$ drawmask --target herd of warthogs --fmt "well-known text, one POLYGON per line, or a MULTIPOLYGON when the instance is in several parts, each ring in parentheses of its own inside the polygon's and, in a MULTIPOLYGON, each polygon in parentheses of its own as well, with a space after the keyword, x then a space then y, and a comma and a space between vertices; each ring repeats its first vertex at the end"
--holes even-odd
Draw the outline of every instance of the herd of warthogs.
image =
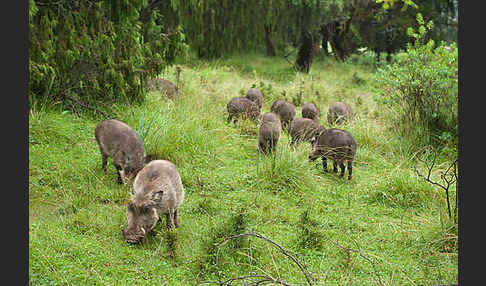
MULTIPOLYGON (((178 209, 183 202, 185 193, 179 173, 176 167, 172 162, 165 160, 151 160, 150 156, 146 155, 143 142, 135 130, 125 123, 115 119, 107 119, 98 124, 95 129, 95 138, 102 156, 102 169, 107 174, 107 160, 110 156, 117 171, 119 184, 125 183, 130 187, 131 199, 127 206, 128 228, 120 228, 124 238, 128 243, 140 243, 147 234, 155 234, 154 229, 161 216, 165 214, 167 230, 179 226, 178 217, 178 209)), ((257 88, 250 88, 245 97, 236 97, 231 99, 227 105, 228 117, 226 121, 236 123, 240 119, 248 118, 259 124, 258 137, 258 150, 264 154, 275 153, 283 128, 291 138, 291 145, 302 142, 310 142, 312 147, 309 156, 309 160, 313 161, 321 157, 324 171, 328 173, 327 164, 327 157, 333 161, 333 171, 337 173, 337 164, 341 168, 340 177, 344 177, 346 161, 348 169, 348 179, 352 179, 352 163, 357 149, 357 145, 352 135, 345 130, 334 128, 327 129, 319 124, 319 110, 314 103, 305 103, 302 107, 302 118, 295 118, 296 112, 295 105, 284 100, 276 100, 271 107, 271 111, 261 115, 261 111, 264 101, 264 96, 257 88)), ((353 113, 352 109, 348 104, 341 102, 335 102, 329 107, 327 120, 329 124, 338 124, 352 119, 353 113)), ((165 81, 160 81, 162 85, 169 86, 165 81)))
MULTIPOLYGON (((351 133, 345 130, 334 128, 327 129, 319 124, 320 112, 317 106, 311 102, 303 104, 301 112, 303 118, 295 118, 297 112, 294 104, 283 99, 279 99, 273 102, 269 111, 261 115, 261 110, 264 100, 263 94, 257 88, 251 88, 244 97, 234 97, 227 104, 228 117, 226 122, 237 122, 239 118, 248 118, 255 122, 259 122, 258 141, 258 148, 260 152, 267 154, 275 151, 281 136, 282 129, 286 131, 291 137, 290 146, 302 142, 310 142, 312 147, 308 160, 313 161, 321 157, 324 171, 328 173, 327 164, 327 158, 333 161, 333 172, 337 172, 339 166, 341 170, 340 177, 344 177, 346 161, 348 170, 348 179, 352 179, 352 165, 357 148, 357 145, 351 133)), ((350 105, 343 102, 334 102, 329 107, 327 117, 329 125, 340 124, 353 118, 353 111, 350 105)))

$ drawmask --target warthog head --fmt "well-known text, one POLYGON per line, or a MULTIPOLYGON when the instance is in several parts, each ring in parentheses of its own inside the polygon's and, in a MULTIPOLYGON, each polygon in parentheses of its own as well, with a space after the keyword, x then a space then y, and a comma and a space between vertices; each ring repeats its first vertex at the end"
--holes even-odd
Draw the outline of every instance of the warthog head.
POLYGON ((137 205, 133 202, 129 202, 127 209, 128 227, 126 230, 123 226, 121 230, 125 240, 129 243, 140 243, 147 233, 149 233, 152 231, 159 219, 159 215, 157 213, 156 208, 152 206, 146 202, 137 205))

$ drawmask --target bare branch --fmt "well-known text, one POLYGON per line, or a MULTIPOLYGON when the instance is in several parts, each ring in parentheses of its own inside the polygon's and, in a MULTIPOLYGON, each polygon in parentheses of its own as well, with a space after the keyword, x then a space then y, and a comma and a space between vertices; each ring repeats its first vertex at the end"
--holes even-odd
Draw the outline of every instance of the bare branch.
MULTIPOLYGON (((416 166, 413 166, 416 174, 421 177, 427 182, 439 187, 445 191, 446 195, 448 214, 450 219, 452 219, 449 191, 450 187, 457 182, 457 165, 458 159, 454 160, 448 167, 445 172, 441 172, 440 177, 445 184, 443 184, 433 181, 431 178, 432 169, 434 168, 436 159, 439 156, 435 155, 431 164, 427 166, 427 163, 419 157, 418 160, 426 165, 427 167, 427 176, 422 175, 417 169, 416 166)), ((456 193, 456 205, 454 209, 454 221, 456 221, 457 197, 457 190, 456 193)))
MULTIPOLYGON (((215 284, 223 286, 232 285, 232 282, 237 281, 247 280, 254 279, 245 285, 251 286, 255 285, 255 286, 267 284, 276 284, 288 286, 291 286, 291 284, 276 278, 274 278, 268 275, 249 275, 229 279, 225 281, 211 281, 197 282, 197 284, 215 284)), ((259 238, 270 243, 279 249, 284 255, 292 260, 300 269, 304 275, 307 281, 308 285, 312 286, 311 278, 312 278, 310 274, 302 264, 293 256, 285 249, 280 245, 274 241, 259 234, 253 233, 242 233, 225 238, 220 244, 219 242, 216 258, 216 264, 218 263, 219 247, 231 240, 241 237, 249 236, 259 238)))

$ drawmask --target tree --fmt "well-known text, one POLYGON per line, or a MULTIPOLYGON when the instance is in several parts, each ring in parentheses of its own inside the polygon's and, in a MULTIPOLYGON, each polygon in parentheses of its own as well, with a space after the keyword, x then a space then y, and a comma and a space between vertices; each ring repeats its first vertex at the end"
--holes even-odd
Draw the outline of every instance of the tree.
POLYGON ((30 0, 29 16, 29 98, 31 102, 35 100, 58 101, 73 109, 89 106, 90 103, 99 102, 109 103, 120 100, 139 101, 144 99, 147 78, 158 76, 164 68, 172 63, 176 55, 184 50, 183 36, 180 30, 169 31, 158 21, 158 15, 150 6, 154 1, 121 0, 105 1, 78 1, 62 0, 41 2, 30 0))

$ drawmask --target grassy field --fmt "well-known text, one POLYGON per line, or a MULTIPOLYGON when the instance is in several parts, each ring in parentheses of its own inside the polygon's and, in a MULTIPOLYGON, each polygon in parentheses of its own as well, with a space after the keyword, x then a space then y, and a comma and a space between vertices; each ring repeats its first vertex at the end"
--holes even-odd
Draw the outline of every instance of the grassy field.
MULTIPOLYGON (((173 101, 164 98, 157 92, 149 93, 146 102, 139 106, 115 105, 117 118, 129 124, 142 136, 148 154, 174 162, 180 172, 186 195, 179 212, 180 227, 169 234, 165 229, 165 221, 157 226, 158 235, 146 238, 141 245, 129 245, 123 239, 119 226, 126 225, 126 205, 129 199, 129 187, 116 184, 116 171, 109 160, 107 176, 101 170, 101 156, 94 138, 94 127, 105 118, 72 114, 57 107, 33 106, 29 112, 29 276, 31 285, 195 285, 199 282, 225 280, 246 275, 267 275, 294 285, 307 285, 306 278, 296 264, 271 243, 252 237, 244 237, 222 243, 227 236, 249 232, 258 233, 276 242, 294 256, 312 274, 312 285, 430 285, 457 282, 458 272, 457 231, 448 225, 444 211, 444 195, 441 190, 425 182, 413 172, 417 149, 398 135, 387 122, 389 115, 374 103, 372 84, 373 68, 356 62, 338 63, 331 59, 315 58, 310 74, 296 74, 284 58, 273 59, 251 54, 212 62, 196 61, 181 64, 181 97, 173 101), (351 104, 357 114, 355 120, 341 127, 351 132, 358 144, 351 181, 339 179, 335 173, 323 173, 321 163, 308 163, 309 143, 302 144, 292 149, 286 132, 282 136, 275 156, 262 156, 257 149, 257 126, 247 121, 234 125, 226 123, 226 104, 230 98, 241 95, 254 85, 264 91, 265 99, 262 112, 269 111, 273 101, 284 96, 290 101, 315 101, 321 110, 321 123, 326 127, 327 108, 333 101, 342 100, 351 104)), ((162 75, 175 83, 175 66, 162 75)))

